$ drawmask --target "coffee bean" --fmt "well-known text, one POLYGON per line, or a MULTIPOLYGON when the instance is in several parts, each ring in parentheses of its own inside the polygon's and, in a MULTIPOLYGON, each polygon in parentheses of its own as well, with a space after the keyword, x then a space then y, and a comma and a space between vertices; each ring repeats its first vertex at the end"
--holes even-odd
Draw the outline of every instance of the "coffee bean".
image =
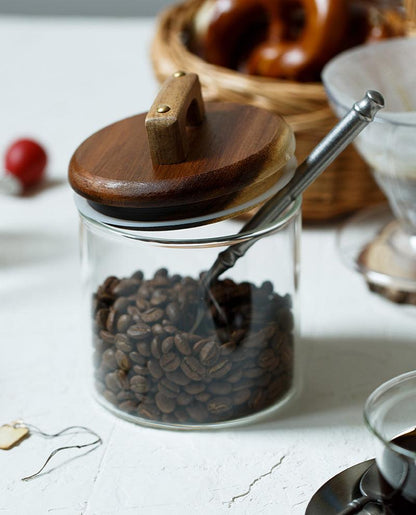
POLYGON ((146 358, 137 352, 135 351, 134 351, 129 354, 129 356, 130 360, 140 365, 145 365, 147 362, 146 358))
POLYGON ((185 386, 184 387, 184 391, 190 395, 194 395, 198 394, 202 392, 206 389, 206 385, 204 383, 200 382, 192 382, 185 386))
POLYGON ((203 404, 199 402, 195 402, 185 407, 185 409, 189 415, 191 420, 197 422, 201 423, 206 421, 207 420, 209 415, 207 409, 204 404, 203 404))
POLYGON ((136 344, 136 348, 139 353, 140 354, 145 357, 149 359, 152 355, 150 345, 151 344, 147 341, 140 341, 136 344))
POLYGON ((104 366, 108 369, 115 369, 117 366, 117 362, 114 350, 110 348, 110 349, 105 350, 103 354, 102 355, 102 362, 104 366))
POLYGON ((148 367, 148 363, 144 364, 146 365, 141 365, 137 364, 133 366, 133 371, 135 375, 137 375, 148 376, 150 373, 150 371, 148 367))
POLYGON ((121 333, 127 331, 128 327, 130 326, 132 322, 132 318, 131 316, 127 314, 122 314, 117 321, 117 330, 121 333))
POLYGON ((189 422, 189 416, 188 414, 184 408, 179 407, 175 410, 174 414, 178 422, 183 423, 183 424, 189 422))
POLYGON ((244 377, 251 378, 253 379, 261 377, 264 373, 264 372, 261 368, 257 367, 250 367, 252 368, 245 369, 243 373, 244 377))
POLYGON ((130 304, 129 298, 125 297, 120 297, 115 300, 115 301, 113 305, 113 309, 120 315, 126 313, 127 309, 127 308, 130 304))
POLYGON ((166 334, 163 327, 160 323, 155 323, 152 327, 152 331, 153 335, 158 336, 166 336, 166 334))
POLYGON ((171 352, 174 346, 174 337, 170 336, 163 340, 161 347, 162 353, 166 353, 164 354, 171 352))
POLYGON ((257 410, 261 409, 264 406, 265 402, 265 396, 262 390, 258 389, 253 393, 252 394, 249 401, 249 406, 254 409, 257 410))
POLYGON ((228 382, 233 384, 239 382, 243 375, 243 373, 242 369, 235 369, 227 378, 227 380, 228 382))
POLYGON ((265 349, 259 356, 258 363, 260 367, 264 368, 268 368, 273 367, 274 364, 276 359, 275 355, 272 349, 265 349))
POLYGON ((149 384, 145 376, 139 375, 134 375, 130 380, 130 387, 134 392, 139 393, 143 393, 147 392, 149 388, 149 384))
POLYGON ((223 415, 230 411, 233 405, 231 397, 221 396, 218 397, 214 398, 208 402, 207 407, 208 411, 212 414, 217 415, 223 415))
POLYGON ((138 404, 137 400, 136 402, 132 400, 128 400, 121 402, 117 407, 123 411, 130 412, 135 412, 137 408, 138 404))
POLYGON ((164 289, 158 289, 154 291, 150 300, 150 304, 153 306, 161 306, 165 304, 168 300, 169 296, 164 289))
POLYGON ((166 313, 169 318, 173 324, 177 324, 179 321, 181 317, 181 310, 179 304, 176 302, 170 302, 166 307, 166 313))
POLYGON ((166 414, 171 413, 174 411, 176 404, 175 400, 171 398, 167 397, 162 393, 158 392, 155 397, 156 404, 159 409, 161 412, 166 414))
POLYGON ((102 330, 99 332, 99 335, 104 342, 108 344, 114 344, 114 335, 108 331, 102 330))
POLYGON ((228 356, 234 352, 237 348, 237 344, 233 341, 229 341, 224 343, 220 346, 220 352, 221 356, 228 356))
POLYGON ((133 272, 132 278, 138 280, 140 283, 143 280, 144 276, 143 272, 140 270, 139 270, 134 273, 133 272))
POLYGON ((252 388, 254 383, 252 379, 246 378, 245 378, 233 385, 233 391, 237 392, 238 391, 248 388, 252 388))
POLYGON ((159 362, 154 359, 150 359, 147 365, 149 370, 149 371, 153 378, 158 379, 162 377, 164 373, 161 367, 160 366, 159 362))
POLYGON ((98 310, 95 317, 95 321, 97 325, 100 330, 106 328, 107 318, 109 313, 109 309, 105 308, 104 310, 103 308, 98 310))
POLYGON ((230 383, 217 381, 212 383, 208 386, 208 391, 214 394, 219 395, 228 395, 232 390, 232 386, 230 383))
POLYGON ((204 368, 197 359, 191 356, 186 356, 183 360, 181 364, 181 368, 185 375, 190 379, 194 381, 198 381, 202 379, 205 375, 205 370, 204 368))
POLYGON ((171 323, 165 320, 162 320, 162 322, 165 333, 172 335, 176 334, 177 330, 177 329, 175 326, 171 325, 171 323))
POLYGON ((159 381, 158 386, 158 388, 159 392, 163 393, 166 397, 173 398, 175 399, 179 394, 180 390, 178 386, 167 378, 163 378, 159 381))
POLYGON ((224 360, 221 360, 208 370, 208 374, 213 378, 219 379, 227 375, 230 370, 231 370, 232 366, 231 362, 226 359, 222 359, 224 360))
POLYGON ((191 348, 187 338, 184 334, 176 334, 174 338, 174 343, 178 351, 183 355, 189 356, 192 353, 191 348))
POLYGON ((206 402, 211 398, 211 394, 208 392, 203 392, 201 393, 196 395, 195 398, 197 400, 201 402, 206 402))
POLYGON ((287 308, 284 308, 279 311, 278 316, 278 322, 280 330, 287 332, 292 330, 294 326, 294 322, 293 317, 291 310, 287 308))
POLYGON ((212 366, 217 360, 219 358, 220 350, 217 344, 214 340, 205 340, 204 344, 201 348, 199 354, 200 360, 202 364, 208 366, 212 366))
POLYGON ((131 316, 132 320, 136 323, 138 323, 142 322, 140 310, 135 306, 130 305, 127 309, 127 314, 131 316))
POLYGON ((251 392, 252 391, 247 388, 245 388, 234 393, 232 397, 233 399, 233 403, 238 406, 247 402, 251 396, 251 392))
POLYGON ((142 320, 146 323, 154 323, 159 321, 162 320, 163 316, 164 316, 164 312, 161 308, 154 307, 145 311, 141 314, 142 320))
POLYGON ((108 389, 116 393, 120 390, 128 388, 128 380, 124 372, 122 370, 113 372, 107 374, 105 378, 105 383, 108 389))
POLYGON ((130 391, 123 390, 118 393, 116 397, 117 397, 117 401, 122 402, 120 401, 129 400, 134 400, 135 398, 134 393, 130 391))
POLYGON ((103 393, 103 397, 109 402, 112 404, 117 404, 117 398, 113 391, 109 390, 105 390, 103 393))
POLYGON ((130 279, 124 279, 119 282, 112 290, 112 293, 118 296, 127 296, 135 292, 140 284, 141 283, 137 280, 132 278, 130 279))
POLYGON ((141 404, 138 408, 137 413, 141 416, 147 419, 156 420, 160 419, 161 415, 161 414, 159 410, 156 406, 141 404))
POLYGON ((190 404, 192 402, 193 398, 192 396, 184 392, 181 392, 177 397, 177 404, 180 406, 186 406, 190 404))
POLYGON ((153 357, 157 359, 160 359, 162 355, 162 350, 161 337, 159 336, 155 336, 152 340, 150 344, 150 350, 153 357))
POLYGON ((134 348, 126 334, 123 334, 119 333, 115 335, 115 347, 125 353, 130 353, 133 349, 134 348))
POLYGON ((116 360, 118 365, 121 370, 128 371, 131 367, 131 363, 128 357, 125 353, 120 350, 116 350, 115 355, 116 360))
POLYGON ((176 384, 181 386, 185 386, 189 384, 190 383, 190 379, 186 376, 180 368, 179 368, 173 372, 167 372, 166 375, 167 378, 176 384))
POLYGON ((137 340, 143 340, 148 338, 151 334, 151 328, 146 324, 142 323, 138 323, 129 327, 127 331, 127 335, 131 338, 137 340))
POLYGON ((150 303, 142 297, 137 297, 136 300, 136 308, 134 309, 137 309, 139 313, 143 312, 149 309, 150 307, 150 303))
POLYGON ((181 363, 180 359, 175 353, 171 352, 170 353, 164 354, 163 355, 160 360, 160 365, 162 369, 166 372, 172 372, 175 370, 179 367, 181 363))

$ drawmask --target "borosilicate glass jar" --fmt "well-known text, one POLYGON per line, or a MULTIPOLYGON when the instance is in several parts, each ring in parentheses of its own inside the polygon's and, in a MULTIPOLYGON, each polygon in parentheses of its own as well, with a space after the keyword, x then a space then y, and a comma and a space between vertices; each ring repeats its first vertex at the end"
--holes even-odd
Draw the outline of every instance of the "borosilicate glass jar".
POLYGON ((81 216, 81 239, 83 278, 89 305, 89 324, 91 331, 95 396, 100 403, 112 412, 129 421, 148 426, 182 429, 214 428, 253 420, 282 406, 296 392, 299 375, 299 359, 297 345, 299 318, 297 293, 299 268, 299 244, 301 227, 300 198, 296 200, 277 222, 252 232, 239 234, 245 220, 233 219, 183 229, 165 230, 161 227, 151 229, 138 223, 111 218, 96 211, 80 196, 75 199, 81 216), (244 256, 207 289, 201 287, 200 275, 209 269, 221 251, 248 239, 254 242, 244 256))

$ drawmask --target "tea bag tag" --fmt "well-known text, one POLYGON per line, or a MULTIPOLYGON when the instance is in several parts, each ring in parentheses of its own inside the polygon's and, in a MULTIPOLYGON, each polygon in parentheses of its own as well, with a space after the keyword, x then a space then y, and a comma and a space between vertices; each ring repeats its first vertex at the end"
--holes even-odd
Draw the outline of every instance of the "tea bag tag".
POLYGON ((19 444, 19 443, 29 435, 29 428, 25 426, 20 423, 13 422, 10 424, 5 424, 0 427, 0 449, 8 450, 19 444))

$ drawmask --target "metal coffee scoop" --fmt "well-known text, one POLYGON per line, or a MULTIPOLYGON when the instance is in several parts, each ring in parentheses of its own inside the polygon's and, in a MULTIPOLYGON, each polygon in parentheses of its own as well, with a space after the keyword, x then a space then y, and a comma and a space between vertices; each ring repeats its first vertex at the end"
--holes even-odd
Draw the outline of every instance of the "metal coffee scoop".
MULTIPOLYGON (((244 225, 239 234, 246 233, 275 222, 279 217, 290 205, 334 160, 374 118, 377 112, 384 107, 384 98, 378 91, 368 90, 363 99, 354 104, 349 112, 344 116, 313 150, 309 156, 298 166, 291 180, 277 193, 244 225)), ((237 260, 242 257, 258 238, 248 240, 229 247, 219 254, 213 265, 204 276, 202 280, 202 286, 216 306, 218 306, 209 289, 211 283, 227 270, 234 266, 237 260)), ((193 327, 192 332, 198 327, 204 315, 204 311, 201 305, 198 311, 196 321, 193 327)))

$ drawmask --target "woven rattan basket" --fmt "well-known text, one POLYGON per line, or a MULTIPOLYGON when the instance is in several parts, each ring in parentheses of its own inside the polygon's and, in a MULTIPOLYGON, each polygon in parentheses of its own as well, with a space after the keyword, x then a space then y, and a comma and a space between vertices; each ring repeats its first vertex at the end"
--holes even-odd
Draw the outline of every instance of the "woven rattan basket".
MULTIPOLYGON (((209 64, 188 50, 186 43, 189 38, 189 28, 195 13, 203 0, 189 0, 184 3, 173 6, 162 12, 159 18, 151 50, 152 62, 158 80, 163 81, 176 70, 182 70, 197 73, 200 79, 205 99, 247 103, 275 111, 282 114, 295 131, 297 146, 296 154, 299 162, 303 159, 337 121, 328 105, 324 89, 321 83, 300 83, 250 76, 224 68, 209 64)), ((381 201, 384 197, 372 178, 367 166, 351 144, 341 155, 304 194, 303 203, 303 217, 309 221, 319 221, 328 220, 381 201)))

